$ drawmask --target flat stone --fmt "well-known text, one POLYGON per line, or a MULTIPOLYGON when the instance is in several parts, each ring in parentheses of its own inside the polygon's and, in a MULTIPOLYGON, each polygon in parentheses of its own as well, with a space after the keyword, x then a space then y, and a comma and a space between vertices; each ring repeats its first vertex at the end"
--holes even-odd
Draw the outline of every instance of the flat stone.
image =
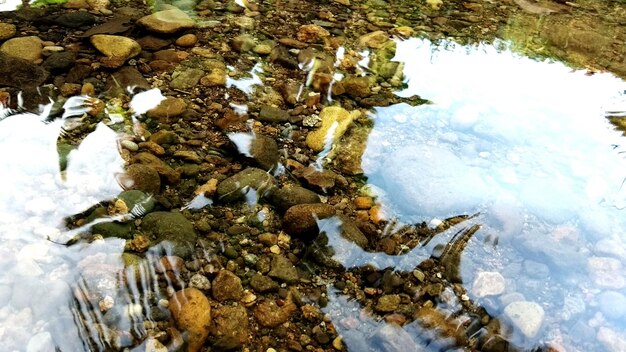
POLYGON ((275 107, 265 105, 261 107, 258 118, 259 121, 273 123, 280 123, 287 122, 290 116, 288 111, 275 107))
POLYGON ((10 56, 20 58, 32 62, 38 61, 42 58, 43 44, 42 40, 38 37, 34 36, 29 36, 25 37, 19 37, 10 39, 4 42, 0 47, 0 52, 4 53, 10 56))
POLYGON ((517 330, 519 330, 526 338, 534 338, 543 324, 545 314, 543 308, 537 303, 529 301, 517 301, 511 303, 505 307, 504 312, 505 316, 510 320, 517 330))
POLYGON ((250 193, 252 191, 256 192, 256 198, 258 199, 275 186, 276 182, 272 176, 265 171, 257 168, 248 168, 220 182, 217 189, 217 196, 220 201, 229 202, 234 202, 246 198, 250 193))
POLYGON ((170 83, 170 87, 174 89, 186 90, 195 87, 203 76, 205 74, 203 70, 194 68, 182 68, 175 71, 172 75, 172 79, 170 83))
POLYGON ((141 52, 141 46, 135 40, 122 36, 103 34, 98 34, 90 37, 90 41, 98 51, 108 57, 120 58, 126 60, 136 56, 141 52))
POLYGON ((168 255, 175 255, 184 258, 189 258, 193 252, 194 247, 197 239, 197 235, 190 221, 185 218, 181 213, 159 211, 153 212, 145 216, 142 221, 142 227, 143 231, 155 237, 155 243, 160 243, 165 242, 163 245, 168 255))
POLYGON ((137 21, 139 24, 154 32, 168 34, 174 33, 181 30, 195 27, 195 21, 188 16, 185 12, 175 8, 176 9, 171 9, 157 12, 153 14, 143 17, 137 21))
POLYGON ((386 313, 394 312, 398 307, 401 301, 401 297, 398 295, 384 295, 379 298, 375 307, 375 310, 379 312, 386 313))
POLYGON ((107 94, 114 97, 124 94, 128 94, 128 88, 132 87, 144 89, 150 89, 151 87, 147 80, 143 76, 135 67, 125 66, 112 74, 112 79, 107 80, 107 94))
POLYGON ((187 103, 181 98, 174 97, 168 96, 157 106, 147 112, 147 117, 158 120, 164 121, 175 118, 183 114, 187 107, 187 103))
POLYGON ((389 36, 385 32, 381 31, 376 31, 363 35, 358 40, 359 45, 370 48, 377 49, 382 47, 386 42, 390 40, 389 36))
POLYGON ((292 206, 300 204, 312 204, 321 202, 318 194, 310 190, 296 185, 290 184, 278 189, 274 189, 270 194, 269 199, 272 205, 282 212, 284 212, 292 206))
POLYGON ((477 297, 481 297, 498 295, 504 292, 505 288, 505 279, 500 273, 496 272, 479 272, 476 277, 473 283, 472 291, 477 297))
POLYGON ((274 255, 271 262, 271 269, 268 275, 273 278, 275 278, 288 283, 292 283, 297 282, 299 278, 297 270, 290 260, 283 256, 279 255, 274 255))
POLYGON ((85 26, 92 26, 96 21, 96 17, 90 13, 86 11, 73 11, 61 15, 54 20, 55 23, 61 26, 71 28, 77 28, 85 26))

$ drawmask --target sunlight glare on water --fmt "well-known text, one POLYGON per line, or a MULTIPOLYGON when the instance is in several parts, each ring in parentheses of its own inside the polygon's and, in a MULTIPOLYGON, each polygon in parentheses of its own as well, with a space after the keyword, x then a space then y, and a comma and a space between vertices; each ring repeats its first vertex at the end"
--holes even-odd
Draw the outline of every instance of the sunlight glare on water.
MULTIPOLYGON (((426 40, 399 41, 395 61, 404 61, 408 87, 396 94, 403 96, 417 95, 433 103, 414 107, 404 104, 376 108, 373 114, 374 123, 362 161, 365 174, 387 213, 406 224, 480 212, 477 220, 483 226, 463 253, 461 270, 463 282, 471 298, 486 308, 490 315, 513 322, 512 341, 526 347, 554 341, 570 350, 580 350, 575 344, 597 340, 609 347, 611 337, 623 335, 626 327, 626 276, 623 269, 626 242, 625 191, 622 184, 626 176, 626 161, 621 153, 624 139, 605 117, 605 112, 618 110, 626 83, 610 74, 588 75, 559 63, 535 60, 489 45, 464 46, 448 42, 434 44, 426 40), (485 294, 484 278, 489 276, 503 277, 504 289, 485 294), (520 307, 524 309, 523 322, 517 321, 515 317, 520 307)), ((597 351, 599 346, 592 343, 589 348, 597 351)), ((407 270, 405 262, 399 270, 407 270)))

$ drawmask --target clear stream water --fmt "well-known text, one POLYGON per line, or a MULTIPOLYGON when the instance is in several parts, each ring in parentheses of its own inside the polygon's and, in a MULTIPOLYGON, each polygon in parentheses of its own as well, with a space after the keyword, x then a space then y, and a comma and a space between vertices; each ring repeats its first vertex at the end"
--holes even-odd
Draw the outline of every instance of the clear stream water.
MULTIPOLYGON (((507 42, 467 46, 445 41, 435 43, 421 39, 399 40, 395 61, 404 62, 408 87, 395 93, 400 96, 417 95, 433 103, 415 107, 403 103, 371 110, 373 125, 361 163, 369 186, 387 216, 407 224, 425 221, 434 225, 450 216, 480 214, 468 222, 482 225, 461 257, 461 277, 471 299, 481 305, 493 316, 516 321, 517 309, 522 309, 526 322, 514 322, 510 339, 525 350, 546 342, 570 351, 609 350, 621 348, 626 330, 626 163, 621 132, 615 130, 606 117, 626 112, 626 82, 608 73, 589 75, 556 62, 534 60, 506 50, 507 42)), ((65 351, 81 350, 87 331, 73 326, 77 316, 90 310, 74 306, 71 297, 85 285, 96 285, 103 296, 115 287, 116 274, 123 266, 123 240, 107 239, 85 246, 64 247, 48 241, 69 239, 61 221, 104 200, 114 199, 122 190, 116 178, 125 165, 118 151, 118 135, 102 123, 69 155, 67 170, 61 175, 56 144, 62 122, 44 124, 39 115, 19 115, 0 120, 0 167, 2 171, 0 193, 0 335, 3 350, 48 351, 55 345, 65 351), (98 273, 89 273, 90 261, 98 261, 98 273)), ((416 248, 401 256, 366 253, 333 235, 331 222, 326 231, 337 252, 335 256, 347 269, 369 265, 409 272, 430 255, 434 246, 416 248)), ((360 351, 360 341, 341 329, 340 320, 351 314, 359 314, 361 307, 354 301, 329 288, 330 313, 350 350, 360 351)), ((377 327, 378 334, 395 334, 427 350, 426 343, 415 322, 401 328, 373 319, 367 323, 377 327)), ((143 305, 130 287, 124 310, 132 321, 133 310, 143 305)), ((461 310, 453 297, 441 303, 450 313, 461 310)), ((448 239, 459 228, 451 228, 443 237, 448 239)))

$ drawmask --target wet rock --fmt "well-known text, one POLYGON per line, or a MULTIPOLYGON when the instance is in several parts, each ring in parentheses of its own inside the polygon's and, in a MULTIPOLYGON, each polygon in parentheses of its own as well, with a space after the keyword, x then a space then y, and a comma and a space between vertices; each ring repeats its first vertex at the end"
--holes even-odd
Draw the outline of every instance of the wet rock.
POLYGON ((1 52, 10 56, 23 59, 31 62, 35 62, 41 59, 43 49, 42 40, 36 36, 27 36, 25 37, 19 37, 10 39, 4 42, 0 47, 0 52, 1 52))
POLYGON ((618 259, 607 257, 594 257, 589 258, 587 261, 587 268, 590 275, 598 287, 610 289, 620 289, 626 287, 626 277, 625 277, 622 263, 618 259))
POLYGON ((151 87, 149 83, 136 68, 129 66, 125 66, 112 74, 112 78, 107 81, 107 93, 109 96, 116 97, 124 94, 128 94, 127 91, 128 87, 133 87, 141 89, 150 89, 151 87))
POLYGON ((240 35, 233 38, 231 43, 234 50, 240 53, 248 52, 250 51, 255 47, 256 43, 255 39, 251 35, 245 34, 241 35, 240 35))
POLYGON ((96 21, 96 17, 90 13, 85 11, 75 11, 62 14, 54 20, 55 23, 61 26, 69 28, 77 28, 85 26, 92 26, 96 21))
POLYGON ((298 69, 298 63, 296 59, 290 54, 286 47, 280 45, 273 48, 270 54, 269 59, 270 63, 276 63, 288 69, 298 69))
POLYGON ((171 49, 162 50, 155 52, 153 56, 153 60, 161 60, 166 61, 170 63, 179 63, 188 58, 190 54, 186 53, 188 52, 171 49))
POLYGON ((119 58, 122 62, 136 56, 141 52, 141 47, 137 42, 132 39, 122 36, 103 34, 99 34, 91 36, 90 41, 98 51, 108 57, 115 58, 119 58))
POLYGON ((599 304, 600 310, 607 318, 612 319, 618 319, 626 316, 626 296, 616 291, 604 291, 596 298, 599 304))
POLYGON ((330 217, 336 214, 335 208, 327 204, 317 203, 319 204, 301 204, 293 206, 286 211, 283 220, 283 229, 289 234, 306 238, 311 238, 316 236, 319 231, 316 221, 316 219, 322 219, 330 217))
POLYGON ((201 78, 200 83, 205 86, 211 87, 220 86, 225 86, 227 82, 227 72, 223 69, 217 68, 210 71, 210 73, 201 78))
POLYGON ((331 147, 326 143, 334 143, 345 133, 352 121, 360 115, 360 112, 356 111, 350 112, 338 106, 329 106, 331 107, 326 107, 320 112, 321 124, 320 128, 308 134, 306 140, 306 144, 312 149, 317 152, 321 151, 326 147, 331 147), (332 127, 334 131, 330 131, 332 127), (332 133, 330 137, 328 133, 332 133))
POLYGON ((369 33, 362 36, 358 39, 358 44, 364 47, 375 49, 381 48, 384 44, 390 40, 389 36, 385 32, 381 31, 376 31, 369 33))
POLYGON ((505 288, 505 279, 500 273, 496 272, 479 272, 474 280, 473 285, 472 292, 478 297, 483 297, 487 296, 498 295, 504 292, 505 288))
POLYGON ((318 194, 305 188, 296 185, 290 184, 279 189, 275 189, 270 193, 269 198, 270 201, 279 211, 284 212, 292 206, 300 204, 309 204, 320 203, 320 198, 318 194))
POLYGON ((156 12, 150 15, 143 17, 137 21, 138 23, 153 32, 159 33, 170 34, 185 29, 189 29, 195 27, 195 22, 184 12, 179 9, 172 9, 156 12))
POLYGON ((23 90, 32 89, 44 83, 48 77, 48 71, 26 60, 10 56, 4 53, 0 52, 0 85, 15 87, 23 90))
POLYGON ((381 326, 374 335, 374 340, 377 346, 379 346, 380 350, 386 352, 420 351, 424 349, 421 346, 417 345, 409 333, 401 327, 393 324, 382 324, 381 326))
POLYGON ((139 213, 146 214, 152 211, 156 205, 154 200, 152 196, 145 193, 139 190, 128 190, 123 192, 118 195, 117 199, 124 203, 122 207, 125 207, 127 212, 131 212, 135 207, 139 207, 142 209, 139 213))
POLYGON ((269 328, 274 328, 288 321, 294 313, 296 313, 297 309, 296 305, 288 298, 281 307, 274 300, 268 299, 270 300, 265 300, 258 304, 254 312, 254 316, 261 326, 269 328))
POLYGON ((175 255, 184 258, 189 258, 193 252, 194 245, 197 239, 197 235, 190 221, 186 219, 183 215, 179 213, 158 211, 151 213, 145 216, 142 221, 142 230, 156 238, 155 243, 166 242, 165 249, 170 251, 167 255, 175 255))
MULTIPOLYGON (((422 307, 417 310, 415 314, 416 321, 419 323, 422 328, 429 330, 436 331, 437 344, 441 344, 448 345, 446 350, 452 350, 453 345, 463 345, 467 339, 464 330, 458 328, 460 323, 456 320, 452 318, 449 318, 436 308, 430 307, 422 307), (452 337, 453 341, 449 341, 452 337)), ((438 347, 442 349, 443 345, 438 347)))
MULTIPOLYGON (((91 234, 98 234, 106 238, 114 238, 131 239, 134 228, 134 224, 131 222, 124 222, 124 223, 112 221, 106 221, 95 224, 91 228, 91 234)), ((88 223, 100 218, 108 218, 109 214, 105 208, 97 208, 90 216, 86 218, 86 222, 88 223)))
POLYGON ((177 292, 169 301, 169 308, 178 327, 182 330, 188 332, 188 347, 186 351, 195 352, 201 349, 209 334, 209 329, 211 321, 211 309, 209 301, 205 295, 200 291, 194 288, 188 288, 177 292))
POLYGON ((175 144, 179 142, 179 138, 177 134, 171 131, 167 130, 159 130, 150 136, 150 141, 159 145, 168 145, 175 144))
POLYGON ((338 217, 341 222, 341 235, 351 243, 356 243, 359 247, 364 248, 368 245, 368 241, 366 236, 360 230, 355 222, 350 218, 344 215, 339 215, 338 217))
POLYGON ((279 255, 274 255, 271 262, 271 269, 267 276, 289 283, 293 283, 297 282, 299 278, 298 273, 295 267, 290 260, 283 256, 279 255))
POLYGON ((16 34, 16 27, 14 24, 6 23, 0 23, 0 41, 6 40, 11 38, 15 36, 16 34))
POLYGON ((126 189, 135 189, 154 195, 160 192, 161 183, 159 173, 153 168, 148 165, 138 164, 132 164, 127 167, 125 177, 122 178, 122 186, 126 189))
POLYGON ((204 71, 200 69, 184 67, 176 70, 172 75, 172 79, 170 83, 170 88, 175 89, 186 90, 195 87, 204 75, 204 71))
POLYGON ((376 305, 374 309, 379 312, 384 313, 388 313, 393 312, 398 309, 402 298, 398 295, 382 295, 378 300, 376 305))
POLYGON ((288 112, 279 108, 274 107, 266 105, 261 107, 258 118, 259 121, 271 123, 283 123, 288 121, 290 116, 288 112))
POLYGON ((177 184, 180 180, 180 173, 172 168, 163 161, 157 157, 153 155, 148 153, 143 152, 135 155, 133 159, 135 162, 146 165, 152 168, 162 177, 170 184, 177 184))
POLYGON ((279 155, 278 146, 276 142, 273 138, 267 136, 256 134, 252 140, 250 147, 250 154, 252 157, 263 170, 273 170, 277 165, 279 161, 279 155))
POLYGON ((162 49, 168 46, 172 43, 172 39, 163 38, 151 35, 147 35, 136 40, 142 48, 142 49, 147 50, 151 50, 153 51, 162 49))
POLYGON ((248 342, 249 329, 248 316, 246 309, 242 306, 223 306, 214 310, 214 320, 213 318, 214 327, 211 334, 214 336, 214 347, 221 350, 229 350, 238 349, 248 342))
POLYGON ((333 189, 337 185, 344 187, 347 186, 347 182, 345 178, 329 170, 325 169, 321 171, 312 166, 298 169, 293 172, 293 173, 297 178, 302 179, 310 186, 315 189, 318 189, 324 192, 327 192, 333 189))
POLYGON ((626 351, 626 338, 620 333, 612 329, 605 327, 601 327, 598 329, 597 338, 599 342, 605 347, 607 351, 626 351))
POLYGON ((361 76, 347 76, 342 81, 338 82, 348 95, 355 98, 364 98, 369 96, 372 94, 371 89, 373 83, 372 76, 359 77, 361 76))
POLYGON ((179 46, 186 47, 190 47, 195 45, 198 41, 198 39, 196 35, 192 33, 190 33, 182 36, 177 39, 176 38, 175 44, 179 46))
POLYGON ((76 58, 76 54, 71 52, 58 52, 50 55, 43 63, 43 67, 52 72, 56 72, 56 73, 69 70, 75 63, 76 58))
POLYGON ((318 25, 312 24, 307 24, 309 25, 304 25, 299 28, 297 35, 297 40, 308 43, 314 43, 322 40, 329 37, 330 33, 322 27, 318 25))
POLYGON ((179 98, 168 96, 157 106, 147 112, 147 116, 150 118, 162 121, 167 121, 175 118, 183 114, 187 107, 187 103, 181 98, 179 98))
POLYGON ((270 292, 274 292, 278 291, 279 287, 281 286, 269 277, 256 273, 251 279, 250 282, 251 287, 257 292, 260 293, 270 292))
POLYGON ((256 53, 260 55, 269 55, 275 45, 275 42, 271 40, 267 40, 260 43, 255 46, 253 50, 256 53))
POLYGON ((212 283, 212 294, 215 299, 221 302, 229 300, 240 300, 243 296, 243 288, 241 283, 241 279, 233 273, 227 270, 223 269, 218 274, 212 283))
POLYGON ((207 291, 208 292, 211 288, 211 284, 208 278, 205 276, 201 274, 194 274, 191 278, 189 282, 189 287, 196 288, 203 291, 207 291))
POLYGON ((78 64, 71 67, 66 77, 66 83, 82 83, 84 79, 88 77, 93 71, 89 65, 78 64))
POLYGON ((516 329, 520 331, 526 338, 534 338, 543 324, 544 316, 544 310, 540 305, 534 302, 526 301, 517 301, 511 303, 505 307, 504 314, 512 323, 516 329))
POLYGON ((263 170, 255 168, 248 168, 224 180, 218 185, 217 192, 218 199, 224 202, 234 202, 246 198, 248 194, 252 191, 256 192, 256 197, 259 198, 269 191, 270 189, 274 187, 276 182, 273 177, 263 170))

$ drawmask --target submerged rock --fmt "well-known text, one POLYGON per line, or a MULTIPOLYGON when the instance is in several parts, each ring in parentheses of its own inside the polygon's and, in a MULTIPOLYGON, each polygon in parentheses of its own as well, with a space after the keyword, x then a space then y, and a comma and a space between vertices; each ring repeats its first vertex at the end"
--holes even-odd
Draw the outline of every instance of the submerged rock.
POLYGON ((320 199, 319 195, 312 191, 296 185, 290 184, 279 189, 275 189, 270 192, 269 199, 270 201, 279 211, 284 212, 293 206, 300 204, 309 204, 320 203, 320 199))
POLYGON ((122 186, 126 189, 134 189, 142 191, 148 194, 154 195, 160 192, 161 183, 159 174, 155 169, 148 165, 138 164, 132 164, 127 167, 126 172, 121 182, 122 186))
POLYGON ((542 326, 545 314, 543 309, 538 303, 527 301, 517 301, 511 303, 505 307, 504 314, 521 333, 527 338, 534 338, 537 334, 542 326))
POLYGON ((225 306, 215 309, 213 322, 214 326, 212 334, 215 338, 213 346, 221 350, 230 350, 239 348, 248 342, 249 329, 248 316, 246 309, 242 306, 225 306))
POLYGON ((124 61, 138 55, 141 51, 141 47, 135 40, 122 36, 102 34, 99 34, 91 36, 90 41, 98 51, 108 57, 115 58, 119 58, 124 61))
POLYGON ((219 200, 226 202, 233 202, 244 199, 249 196, 253 196, 252 192, 257 192, 254 195, 254 202, 274 187, 276 182, 272 176, 263 170, 255 168, 248 168, 226 179, 219 184, 217 188, 217 195, 219 200))
POLYGON ((142 221, 142 230, 156 238, 155 243, 167 243, 164 247, 168 255, 175 255, 184 258, 189 258, 193 252, 194 245, 197 239, 197 235, 190 221, 185 218, 181 213, 167 212, 160 211, 151 213, 145 216, 142 221))
POLYGON ((185 29, 189 29, 195 27, 195 21, 189 17, 186 13, 176 8, 168 10, 160 11, 144 17, 138 20, 139 24, 154 32, 166 34, 170 34, 185 29))
POLYGON ((36 87, 45 82, 48 77, 48 71, 23 59, 11 56, 3 52, 0 52, 0 85, 10 86, 22 89, 27 89, 36 87))
POLYGON ((9 39, 0 46, 0 51, 8 55, 26 60, 30 62, 36 62, 42 58, 42 52, 43 48, 42 41, 38 36, 28 36, 26 37, 20 37, 9 39))
POLYGON ((232 300, 236 301, 242 298, 243 294, 243 288, 241 283, 241 279, 237 275, 225 269, 220 271, 212 283, 212 294, 215 299, 221 302, 232 300))
POLYGON ((261 326, 269 328, 274 328, 287 321, 291 318, 292 315, 296 313, 297 309, 296 305, 289 298, 281 307, 273 300, 265 300, 258 304, 254 312, 255 317, 261 326))
POLYGON ((301 204, 293 206, 287 210, 283 218, 283 229, 289 234, 306 238, 316 237, 319 232, 316 220, 330 217, 336 214, 335 208, 327 204, 317 203, 319 204, 301 204))
POLYGON ((360 115, 360 112, 356 111, 350 112, 341 107, 335 106, 325 107, 320 113, 320 116, 322 123, 319 129, 308 134, 306 140, 306 144, 312 149, 317 152, 321 152, 324 148, 328 148, 339 139, 346 131, 352 121, 360 115))
POLYGON ((202 292, 194 288, 189 288, 176 292, 169 301, 169 308, 178 327, 182 330, 188 332, 188 347, 187 351, 192 352, 199 351, 208 337, 211 320, 211 307, 208 299, 202 292))

